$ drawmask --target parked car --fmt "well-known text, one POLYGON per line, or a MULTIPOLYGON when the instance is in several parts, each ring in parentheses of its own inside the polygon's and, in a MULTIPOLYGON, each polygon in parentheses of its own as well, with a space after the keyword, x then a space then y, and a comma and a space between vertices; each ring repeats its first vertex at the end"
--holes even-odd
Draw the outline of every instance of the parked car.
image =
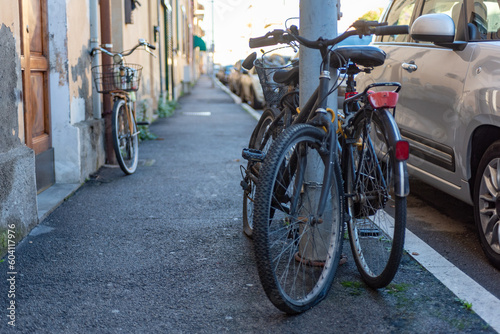
POLYGON ((234 93, 239 96, 240 94, 241 89, 241 85, 240 81, 243 69, 241 65, 242 65, 242 60, 238 60, 235 64, 231 70, 230 74, 228 76, 228 85, 230 90, 234 93))
MULTIPOLYGON (((242 75, 240 79, 241 87, 240 95, 242 102, 246 102, 255 109, 263 108, 266 102, 265 101, 263 90, 259 78, 256 67, 254 67, 249 71, 243 70, 242 75)), ((269 55, 264 55, 264 66, 267 67, 279 68, 284 66, 291 57, 285 57, 281 55, 277 54, 273 54, 269 55)))
POLYGON ((228 79, 229 75, 230 74, 233 67, 233 65, 228 65, 224 66, 221 66, 218 71, 217 70, 216 76, 221 83, 225 85, 229 84, 228 83, 228 79))
POLYGON ((241 86, 240 95, 242 102, 247 102, 252 108, 257 109, 261 109, 265 104, 263 92, 257 72, 255 66, 249 71, 243 71, 243 74, 240 79, 241 86))
POLYGON ((395 81, 403 83, 395 115, 403 137, 410 142, 410 156, 408 167, 410 173, 427 183, 459 199, 474 206, 475 221, 481 245, 487 257, 496 267, 500 268, 500 42, 500 6, 498 0, 392 0, 382 18, 390 24, 410 24, 410 35, 398 35, 378 37, 372 43, 388 53, 386 63, 374 69, 371 74, 358 74, 357 81, 359 90, 374 81, 395 81))

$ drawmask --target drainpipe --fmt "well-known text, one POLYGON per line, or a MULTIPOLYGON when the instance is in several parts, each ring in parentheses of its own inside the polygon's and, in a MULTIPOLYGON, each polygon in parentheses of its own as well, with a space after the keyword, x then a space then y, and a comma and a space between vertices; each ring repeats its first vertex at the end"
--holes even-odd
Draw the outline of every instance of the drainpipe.
MULTIPOLYGON (((99 15, 98 8, 98 0, 90 0, 89 6, 90 16, 90 48, 98 47, 99 43, 99 39, 98 16, 99 15)), ((96 90, 95 85, 92 85, 92 94, 93 116, 94 119, 101 119, 101 112, 100 95, 96 90)), ((99 65, 99 57, 92 57, 92 67, 99 65)))
MULTIPOLYGON (((103 94, 103 114, 105 121, 105 138, 106 160, 108 164, 117 164, 112 142, 111 116, 112 110, 112 102, 110 94, 103 94)), ((100 0, 100 10, 101 32, 101 39, 102 47, 111 51, 112 47, 111 11, 110 0, 100 0)), ((101 55, 101 61, 103 65, 112 65, 112 59, 106 55, 101 55)))
POLYGON ((158 0, 157 3, 157 26, 156 26, 154 31, 155 37, 155 39, 157 43, 157 49, 159 62, 160 82, 160 96, 163 96, 164 90, 163 76, 162 51, 162 45, 161 40, 162 42, 161 36, 162 36, 160 28, 161 26, 160 17, 161 19, 161 1, 163 0, 158 0))

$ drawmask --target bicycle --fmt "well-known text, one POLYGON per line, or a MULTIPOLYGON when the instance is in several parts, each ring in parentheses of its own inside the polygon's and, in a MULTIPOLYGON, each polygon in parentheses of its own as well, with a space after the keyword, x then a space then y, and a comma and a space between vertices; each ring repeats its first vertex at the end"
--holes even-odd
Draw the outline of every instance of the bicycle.
POLYGON ((144 46, 145 51, 156 57, 149 49, 156 49, 156 47, 148 43, 143 39, 139 39, 138 44, 128 51, 116 52, 109 51, 101 47, 96 47, 91 50, 90 54, 92 57, 99 52, 101 52, 113 58, 113 64, 105 65, 100 65, 92 67, 92 73, 97 92, 104 94, 111 94, 113 98, 112 121, 112 132, 113 146, 118 163, 123 172, 128 175, 132 174, 137 170, 139 149, 138 136, 139 132, 137 126, 142 124, 138 124, 136 117, 136 98, 135 93, 139 87, 142 69, 142 66, 137 64, 125 63, 124 57, 128 56, 134 52, 139 47, 144 46))
POLYGON ((320 71, 319 86, 302 108, 292 124, 276 138, 264 158, 257 183, 254 219, 254 250, 260 279, 267 296, 275 306, 286 313, 295 314, 305 311, 324 299, 332 283, 339 262, 343 239, 344 222, 347 222, 352 251, 357 267, 366 283, 373 288, 385 287, 395 275, 401 258, 406 220, 406 197, 409 192, 408 179, 405 161, 408 157, 408 143, 402 140, 394 119, 399 83, 380 83, 372 85, 359 94, 354 92, 354 75, 362 66, 366 71, 385 62, 385 53, 374 46, 331 48, 349 36, 408 34, 408 26, 388 26, 384 23, 356 21, 349 30, 334 39, 311 41, 299 36, 297 28, 292 26, 289 31, 276 30, 261 37, 250 40, 250 47, 260 47, 282 41, 296 41, 306 47, 320 50, 323 59, 320 71), (344 67, 348 78, 348 91, 341 114, 328 108, 328 96, 337 88, 329 89, 330 67, 337 69, 344 67), (395 203, 395 219, 387 229, 388 215, 384 212, 391 200, 395 203), (368 90, 382 86, 397 86, 394 91, 372 92, 368 90))
POLYGON ((242 67, 249 70, 255 65, 263 91, 265 102, 267 107, 262 114, 252 134, 247 148, 243 150, 242 157, 248 161, 246 168, 241 165, 242 180, 240 184, 243 190, 243 231, 248 237, 252 238, 253 234, 253 207, 255 192, 255 183, 258 178, 262 160, 259 158, 267 152, 273 140, 285 127, 291 123, 292 118, 296 116, 296 109, 298 105, 298 67, 296 63, 292 64, 290 69, 285 69, 291 65, 285 66, 276 66, 266 60, 263 56, 257 59, 257 54, 254 52, 243 61, 242 67))

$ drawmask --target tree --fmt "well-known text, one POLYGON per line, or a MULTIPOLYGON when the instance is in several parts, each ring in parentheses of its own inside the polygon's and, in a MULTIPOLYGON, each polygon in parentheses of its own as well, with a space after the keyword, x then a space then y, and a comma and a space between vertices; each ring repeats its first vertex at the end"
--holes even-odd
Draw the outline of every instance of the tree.
POLYGON ((360 17, 359 20, 376 21, 378 21, 381 16, 383 9, 384 8, 380 8, 373 10, 369 11, 360 17))

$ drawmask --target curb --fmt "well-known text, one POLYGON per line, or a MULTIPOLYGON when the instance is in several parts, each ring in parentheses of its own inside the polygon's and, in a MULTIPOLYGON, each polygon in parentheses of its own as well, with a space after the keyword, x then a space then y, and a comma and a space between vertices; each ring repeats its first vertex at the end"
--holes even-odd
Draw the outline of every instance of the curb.
POLYGON ((254 110, 252 107, 245 103, 242 103, 241 98, 237 96, 232 92, 217 79, 214 79, 215 82, 219 87, 221 89, 225 92, 232 98, 235 103, 239 105, 246 111, 255 119, 258 121, 260 118, 261 114, 254 110))

